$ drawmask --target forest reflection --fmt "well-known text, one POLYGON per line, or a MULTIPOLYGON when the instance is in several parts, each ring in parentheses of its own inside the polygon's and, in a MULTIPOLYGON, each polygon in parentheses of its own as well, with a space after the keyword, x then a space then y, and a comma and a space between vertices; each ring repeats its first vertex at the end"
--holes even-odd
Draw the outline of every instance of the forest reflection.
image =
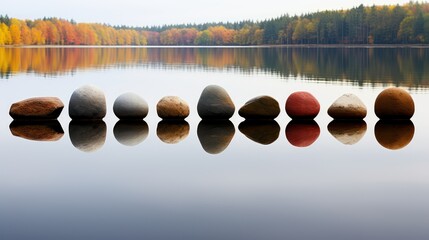
POLYGON ((244 73, 253 73, 257 71, 277 75, 283 77, 299 77, 305 80, 312 80, 334 82, 341 82, 345 81, 355 85, 390 84, 407 87, 418 88, 427 88, 429 84, 429 58, 429 48, 289 48, 285 47, 259 48, 123 48, 101 47, 79 48, 68 47, 66 48, 0 48, 0 78, 7 78, 20 73, 34 73, 38 75, 62 75, 85 69, 128 68, 143 67, 165 69, 190 69, 212 71, 227 69, 239 70, 244 73))

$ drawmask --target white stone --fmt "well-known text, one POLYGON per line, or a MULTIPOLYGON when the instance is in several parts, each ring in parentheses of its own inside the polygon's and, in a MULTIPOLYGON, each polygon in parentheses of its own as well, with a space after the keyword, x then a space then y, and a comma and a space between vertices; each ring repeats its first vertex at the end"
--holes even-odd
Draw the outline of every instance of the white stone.
POLYGON ((328 112, 329 116, 330 116, 335 119, 362 119, 366 117, 367 111, 365 104, 355 95, 350 93, 346 94, 345 94, 340 97, 329 107, 328 112))

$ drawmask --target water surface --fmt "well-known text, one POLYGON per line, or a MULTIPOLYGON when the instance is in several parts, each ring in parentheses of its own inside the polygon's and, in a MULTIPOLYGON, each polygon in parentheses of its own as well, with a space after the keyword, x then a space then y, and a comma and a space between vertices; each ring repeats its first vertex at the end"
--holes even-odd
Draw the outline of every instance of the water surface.
POLYGON ((0 48, 0 150, 2 156, 0 162, 0 238, 5 239, 284 239, 427 239, 429 218, 429 182, 426 140, 429 133, 429 111, 425 105, 428 99, 429 49, 343 48, 316 49, 307 48, 0 48), (282 111, 276 121, 259 123, 247 122, 236 114, 228 121, 214 123, 201 121, 195 109, 201 90, 210 83, 220 85, 228 91, 238 110, 247 100, 259 95, 270 95, 279 101, 282 111), (68 102, 73 90, 85 84, 95 84, 106 93, 108 112, 104 121, 90 123, 72 122, 67 113, 68 102), (35 96, 58 96, 66 107, 57 122, 18 124, 7 115, 12 102, 35 96), (383 89, 390 86, 404 87, 411 93, 416 104, 416 112, 411 122, 380 122, 372 111, 375 98, 383 89), (313 122, 292 122, 284 110, 285 100, 292 92, 301 90, 312 92, 321 103, 321 112, 313 122), (364 121, 351 123, 333 122, 326 112, 330 104, 341 95, 349 92, 358 95, 369 109, 364 121), (130 91, 140 94, 148 103, 150 108, 148 117, 138 122, 120 122, 113 114, 112 108, 115 97, 130 91), (192 112, 185 122, 167 123, 157 117, 155 105, 165 95, 176 95, 187 100, 192 112))

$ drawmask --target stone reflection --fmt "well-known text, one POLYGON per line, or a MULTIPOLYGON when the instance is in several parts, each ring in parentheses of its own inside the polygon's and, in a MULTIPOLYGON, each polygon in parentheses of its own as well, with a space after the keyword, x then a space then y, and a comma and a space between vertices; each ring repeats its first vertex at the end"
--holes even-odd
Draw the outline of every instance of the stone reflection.
POLYGON ((334 120, 329 123, 327 127, 332 136, 336 138, 340 142, 346 145, 351 145, 355 144, 361 140, 365 134, 367 129, 367 123, 363 120, 334 120))
POLYGON ((228 120, 201 120, 198 126, 197 133, 200 142, 203 148, 207 153, 214 154, 218 154, 222 152, 227 148, 234 136, 235 132, 235 128, 232 122, 228 120))
POLYGON ((113 131, 114 136, 118 142, 126 146, 134 146, 139 144, 144 141, 147 137, 149 133, 149 129, 148 125, 145 121, 141 120, 119 120, 115 125, 113 131))
POLYGON ((415 128, 413 122, 410 120, 380 120, 376 123, 374 131, 376 138, 380 145, 388 149, 395 150, 401 149, 406 146, 412 141, 414 134, 415 128))
POLYGON ((294 146, 299 147, 307 147, 313 144, 318 138, 320 134, 320 128, 316 121, 312 120, 291 120, 286 127, 285 131, 287 140, 294 146))
POLYGON ((280 127, 278 123, 274 120, 245 120, 239 124, 239 128, 240 132, 253 141, 264 145, 268 145, 274 142, 278 139, 280 131, 280 127))
POLYGON ((9 126, 11 133, 15 136, 20 137, 28 140, 39 141, 57 141, 63 137, 64 133, 63 129, 61 125, 57 120, 37 121, 19 121, 13 120, 9 126))
POLYGON ((190 127, 188 122, 184 120, 163 120, 158 123, 157 128, 157 135, 160 140, 165 143, 170 144, 175 144, 180 142, 185 139, 189 135, 190 127))
POLYGON ((106 130, 107 128, 105 122, 101 120, 91 121, 80 121, 72 120, 69 125, 69 131, 70 139, 74 147, 84 152, 93 152, 101 149, 105 142, 106 138, 106 130))

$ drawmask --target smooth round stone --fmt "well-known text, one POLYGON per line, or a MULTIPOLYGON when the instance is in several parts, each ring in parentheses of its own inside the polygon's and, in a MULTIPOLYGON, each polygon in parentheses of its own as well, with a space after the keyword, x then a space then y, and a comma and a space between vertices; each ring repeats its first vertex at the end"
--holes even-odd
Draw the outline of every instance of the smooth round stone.
POLYGON ((376 114, 378 118, 383 119, 410 119, 414 114, 415 109, 414 102, 410 94, 405 90, 397 87, 394 87, 383 90, 377 97, 375 103, 374 109, 376 114))
POLYGON ((70 99, 69 106, 69 114, 72 119, 79 120, 100 120, 104 118, 106 114, 106 100, 103 91, 96 87, 91 85, 85 85, 74 91, 70 99))
POLYGON ((253 98, 248 101, 240 108, 238 113, 242 117, 246 119, 275 119, 280 113, 280 107, 278 102, 273 98, 269 96, 259 96, 254 98, 253 98))
POLYGON ((141 119, 145 118, 148 114, 149 108, 147 102, 137 94, 130 92, 120 95, 115 101, 113 107, 114 114, 120 119, 141 119))
POLYGON ((362 119, 366 117, 367 113, 367 109, 365 105, 356 95, 349 93, 350 94, 345 94, 338 98, 328 109, 328 115, 335 119, 362 119))
POLYGON ((176 144, 187 138, 189 134, 190 128, 189 123, 183 120, 175 121, 174 121, 163 120, 158 123, 157 128, 157 135, 160 140, 165 143, 170 144, 176 144))
POLYGON ((235 106, 231 99, 226 90, 219 86, 215 85, 208 85, 203 91, 199 99, 197 106, 197 111, 199 115, 202 119, 208 119, 206 120, 215 119, 228 119, 232 117, 235 111, 235 106))
POLYGON ((327 127, 332 136, 336 138, 338 141, 346 145, 351 145, 355 144, 361 140, 365 134, 367 129, 367 125, 365 121, 361 120, 349 120, 345 121, 341 120, 334 120, 329 123, 327 127))
POLYGON ((91 121, 80 121, 72 120, 69 125, 69 136, 72 143, 74 147, 84 152, 94 152, 102 148, 106 140, 106 136, 107 128, 105 122, 101 120, 91 121))
POLYGON ((9 127, 11 132, 14 136, 23 138, 28 140, 39 141, 57 141, 63 137, 64 133, 60 123, 56 120, 40 121, 18 121, 14 120, 9 127))
POLYGON ((280 131, 280 127, 278 123, 274 120, 245 120, 239 124, 239 128, 240 132, 244 134, 248 138, 260 144, 264 145, 268 145, 274 142, 278 139, 280 131))
POLYGON ((307 147, 313 144, 318 138, 320 134, 320 128, 318 124, 313 120, 293 120, 288 123, 285 131, 286 137, 289 142, 294 146, 299 147, 307 147))
POLYGON ((119 120, 115 125, 113 130, 114 136, 119 143, 126 146, 135 146, 139 144, 144 141, 147 137, 149 133, 149 129, 148 125, 145 121, 141 120, 130 121, 124 120, 119 120))
POLYGON ((14 103, 11 105, 9 113, 12 118, 16 120, 54 120, 58 118, 62 111, 64 107, 63 102, 59 98, 55 97, 36 97, 27 99, 14 103))
POLYGON ((166 96, 161 99, 157 104, 157 113, 160 118, 165 119, 184 119, 189 116, 190 111, 189 109, 189 105, 184 100, 179 97, 175 96, 166 96))
POLYGON ((228 147, 234 136, 235 132, 235 128, 232 122, 228 120, 220 120, 214 121, 206 120, 202 120, 198 125, 197 131, 197 135, 200 142, 203 148, 207 153, 214 154, 218 154, 224 151, 228 147))
POLYGON ((312 94, 302 91, 298 91, 300 92, 295 92, 290 95, 286 101, 285 107, 286 109, 286 113, 293 119, 314 119, 318 114, 320 110, 320 105, 316 98, 312 94))
POLYGON ((393 150, 397 150, 403 148, 409 144, 412 140, 414 135, 415 129, 414 125, 411 120, 379 120, 376 124, 374 130, 375 135, 376 139, 380 145, 388 149, 393 150))

